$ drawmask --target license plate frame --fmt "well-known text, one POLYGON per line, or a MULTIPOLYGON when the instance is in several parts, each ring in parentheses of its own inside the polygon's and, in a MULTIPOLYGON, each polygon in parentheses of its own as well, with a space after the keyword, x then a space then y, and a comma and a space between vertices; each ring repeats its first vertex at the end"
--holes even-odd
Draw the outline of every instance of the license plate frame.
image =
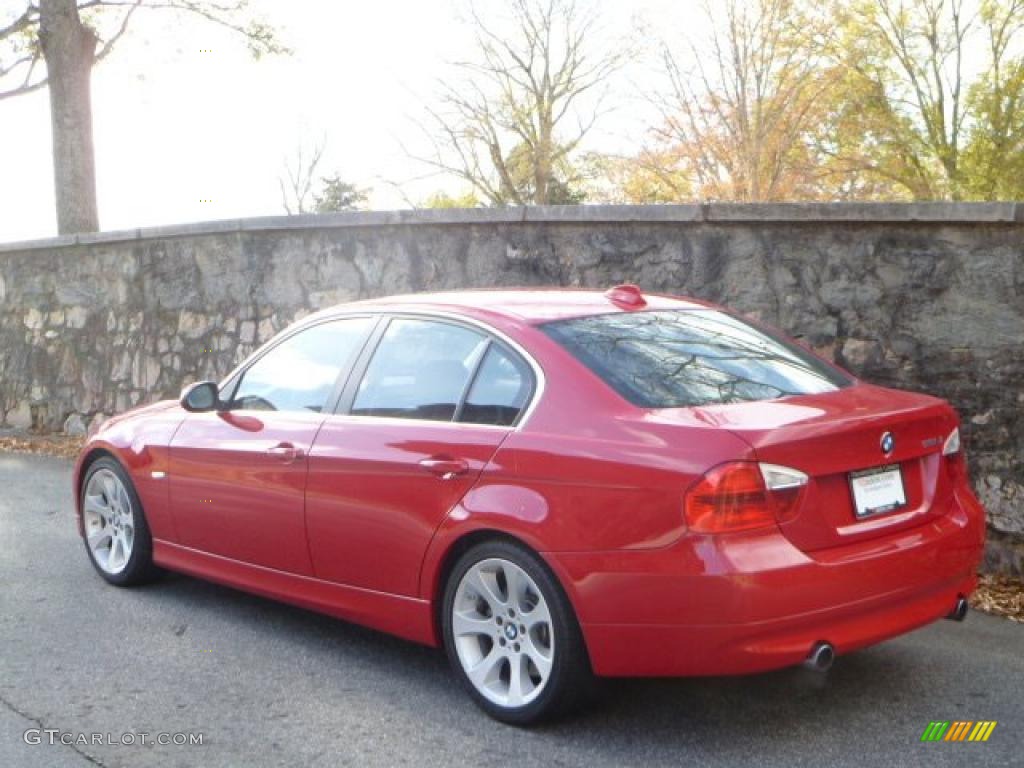
POLYGON ((855 518, 860 520, 894 511, 907 505, 906 490, 902 474, 902 466, 897 463, 850 472, 848 476, 855 518), (858 482, 868 477, 879 477, 877 483, 888 483, 885 487, 871 489, 863 482, 858 482), (870 506, 873 497, 882 495, 883 503, 870 506), (885 474, 890 477, 882 478, 885 474))

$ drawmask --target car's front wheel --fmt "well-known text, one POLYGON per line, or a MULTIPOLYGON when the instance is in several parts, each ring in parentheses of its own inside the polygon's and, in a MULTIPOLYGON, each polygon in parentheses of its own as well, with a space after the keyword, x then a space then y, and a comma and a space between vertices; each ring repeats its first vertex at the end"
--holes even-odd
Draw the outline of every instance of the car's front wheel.
POLYGON ((107 582, 120 586, 130 586, 151 580, 158 572, 152 561, 152 541, 140 500, 128 475, 118 462, 109 457, 101 457, 91 464, 82 485, 81 502, 86 549, 95 568, 107 582))
POLYGON ((445 646, 450 662, 477 704, 494 718, 508 723, 524 725, 569 711, 590 689, 591 673, 582 636, 567 597, 542 561, 528 549, 508 541, 494 540, 474 546, 459 559, 448 578, 443 603, 443 627, 445 646))

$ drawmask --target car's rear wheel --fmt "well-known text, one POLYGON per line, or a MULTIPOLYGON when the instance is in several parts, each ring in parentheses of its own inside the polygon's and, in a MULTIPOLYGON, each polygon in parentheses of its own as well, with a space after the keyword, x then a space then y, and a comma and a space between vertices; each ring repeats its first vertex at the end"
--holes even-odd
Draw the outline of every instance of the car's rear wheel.
POLYGON ((491 716, 506 723, 524 725, 564 713, 576 706, 590 689, 591 675, 582 635, 567 597, 542 561, 527 549, 509 541, 497 540, 475 545, 458 560, 447 582, 443 604, 443 626, 445 645, 451 664, 477 704, 491 716))
POLYGON ((131 586, 151 580, 158 572, 152 561, 152 540, 140 500, 130 479, 119 463, 108 457, 102 457, 90 465, 82 486, 81 504, 86 549, 95 568, 107 582, 120 586, 131 586))

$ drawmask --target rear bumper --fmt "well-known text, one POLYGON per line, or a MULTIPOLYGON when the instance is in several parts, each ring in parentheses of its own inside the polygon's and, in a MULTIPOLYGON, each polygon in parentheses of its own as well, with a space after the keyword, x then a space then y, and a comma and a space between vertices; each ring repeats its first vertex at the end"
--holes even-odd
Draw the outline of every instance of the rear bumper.
POLYGON ((779 532, 718 536, 685 536, 673 546, 661 550, 548 554, 548 559, 568 588, 579 617, 595 674, 607 676, 690 676, 752 673, 801 663, 816 642, 829 641, 841 655, 905 633, 949 614, 960 595, 968 595, 974 588, 984 540, 984 513, 974 496, 965 489, 944 515, 899 535, 812 553, 799 551, 779 532))

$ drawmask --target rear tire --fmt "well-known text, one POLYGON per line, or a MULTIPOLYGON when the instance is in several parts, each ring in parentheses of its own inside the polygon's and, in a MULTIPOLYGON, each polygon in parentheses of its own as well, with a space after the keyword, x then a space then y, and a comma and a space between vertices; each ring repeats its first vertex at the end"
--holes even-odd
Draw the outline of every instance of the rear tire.
POLYGON ((581 706, 592 689, 593 677, 580 629, 568 598, 544 562, 527 548, 503 539, 476 544, 458 559, 446 583, 442 607, 442 626, 446 653, 457 676, 477 705, 493 718, 513 725, 526 725, 564 715, 581 706))
POLYGON ((102 578, 113 585, 127 587, 148 582, 160 574, 152 559, 152 540, 140 499, 128 474, 118 462, 110 457, 103 457, 91 463, 82 484, 81 501, 85 546, 91 562, 102 578))

